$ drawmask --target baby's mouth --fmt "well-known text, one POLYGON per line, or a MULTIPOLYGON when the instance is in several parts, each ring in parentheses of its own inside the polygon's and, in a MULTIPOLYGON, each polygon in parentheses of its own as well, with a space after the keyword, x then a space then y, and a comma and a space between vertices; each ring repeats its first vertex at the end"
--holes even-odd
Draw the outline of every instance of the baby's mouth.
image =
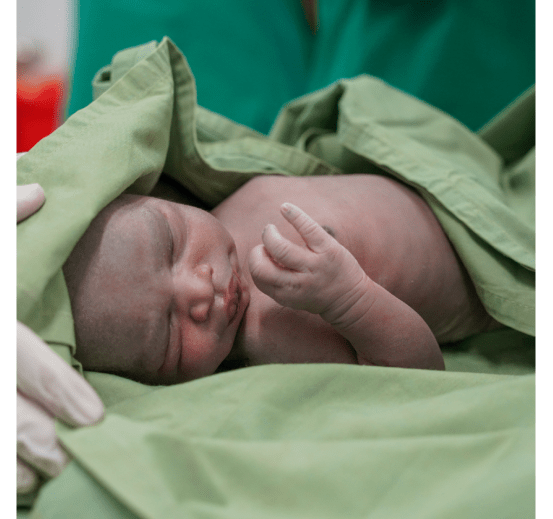
POLYGON ((225 308, 229 326, 235 319, 239 309, 242 296, 242 290, 239 279, 236 273, 233 272, 230 282, 225 294, 225 308))

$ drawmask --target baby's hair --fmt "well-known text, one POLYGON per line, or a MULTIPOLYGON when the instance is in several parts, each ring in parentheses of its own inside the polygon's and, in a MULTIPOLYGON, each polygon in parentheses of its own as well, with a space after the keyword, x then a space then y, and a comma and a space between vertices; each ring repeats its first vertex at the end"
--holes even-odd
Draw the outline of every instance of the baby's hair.
POLYGON ((80 361, 86 370, 114 373, 143 382, 150 383, 140 375, 142 370, 137 366, 137 359, 132 348, 124 347, 139 332, 135 329, 130 329, 124 319, 110 311, 110 298, 105 293, 105 268, 111 257, 117 257, 117 250, 127 227, 118 219, 131 217, 131 223, 135 212, 149 197, 123 194, 110 203, 95 217, 86 231, 75 246, 63 267, 63 271, 70 299, 74 323, 76 342, 75 358, 80 361), (115 217, 115 224, 116 232, 106 232, 110 223, 115 217))
POLYGON ((104 208, 92 221, 86 231, 77 243, 63 266, 63 272, 69 294, 74 322, 77 349, 75 357, 83 362, 85 369, 94 369, 94 365, 89 364, 90 360, 101 354, 105 344, 110 344, 112 333, 103 324, 101 313, 93 310, 99 305, 91 306, 86 288, 97 267, 96 263, 102 243, 105 229, 110 220, 117 212, 126 210, 135 202, 138 197, 124 194, 118 197, 104 208))

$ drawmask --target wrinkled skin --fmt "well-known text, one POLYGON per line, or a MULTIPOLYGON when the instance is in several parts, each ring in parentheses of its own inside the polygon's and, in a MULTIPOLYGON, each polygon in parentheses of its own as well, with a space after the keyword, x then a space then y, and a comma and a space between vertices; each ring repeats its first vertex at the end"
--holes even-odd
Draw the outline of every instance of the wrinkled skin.
MULTIPOLYGON (((312 177, 292 178, 276 176, 254 178, 220 204, 212 213, 223 223, 235 239, 240 259, 246 264, 252 252, 259 257, 263 231, 269 223, 274 225, 281 236, 302 248, 306 242, 280 212, 281 203, 289 202, 298 206, 348 250, 371 280, 416 311, 424 320, 440 344, 455 341, 481 331, 499 326, 485 311, 464 268, 428 205, 411 189, 389 178, 373 175, 349 175, 333 177, 312 177)), ((235 345, 234 353, 252 365, 276 362, 327 362, 358 363, 357 353, 343 336, 317 315, 281 306, 254 286, 251 292, 251 303, 244 320, 243 333, 235 345)), ((254 284, 249 268, 244 270, 247 280, 254 284)), ((266 237, 272 234, 269 228, 265 232, 266 237)))
MULTIPOLYGON (((419 320, 437 343, 451 342, 495 326, 477 298, 472 284, 430 208, 413 190, 390 179, 374 175, 349 175, 345 176, 292 178, 276 176, 255 177, 208 214, 198 209, 143 197, 127 198, 118 210, 109 209, 101 214, 78 245, 64 269, 76 319, 78 357, 88 369, 117 372, 150 383, 172 383, 212 374, 221 365, 312 362, 361 363, 359 352, 331 317, 340 293, 347 292, 354 277, 364 278, 365 293, 375 289, 401 308, 407 307, 409 320, 419 320), (322 248, 332 245, 328 259, 312 263, 313 244, 280 206, 287 201, 302 209, 319 231, 318 239, 322 248), (226 303, 237 304, 228 291, 240 294, 237 315, 230 323, 223 318, 226 303), (172 253, 170 243, 172 235, 175 246, 172 253), (228 285, 234 274, 235 285, 228 285), (304 281, 298 283, 298 272, 304 281)), ((401 358, 382 349, 372 356, 370 339, 366 341, 365 359, 375 358, 378 364, 444 369, 439 348, 430 354, 413 351, 401 358), (429 361, 409 363, 418 356, 429 361)), ((395 309, 379 323, 395 319, 398 313, 395 309)), ((411 325, 401 318, 391 330, 411 325)), ((416 340, 408 349, 418 348, 416 340)))
POLYGON ((292 225, 304 242, 305 246, 298 245, 283 237, 274 224, 268 224, 262 233, 262 243, 250 251, 248 259, 250 273, 257 287, 264 293, 283 306, 320 315, 331 324, 341 320, 351 305, 347 301, 353 297, 357 287, 361 285, 366 275, 353 255, 299 208, 289 203, 281 205, 281 214, 292 225), (343 299, 345 304, 339 304, 343 299))
POLYGON ((359 364, 432 369, 444 369, 443 357, 435 336, 426 323, 414 310, 370 279, 352 254, 304 212, 292 204, 286 203, 281 206, 281 213, 303 239, 305 247, 301 247, 282 237, 274 225, 267 225, 262 234, 263 245, 254 248, 249 255, 250 273, 257 287, 264 293, 285 307, 317 314, 345 339, 354 350, 359 364))

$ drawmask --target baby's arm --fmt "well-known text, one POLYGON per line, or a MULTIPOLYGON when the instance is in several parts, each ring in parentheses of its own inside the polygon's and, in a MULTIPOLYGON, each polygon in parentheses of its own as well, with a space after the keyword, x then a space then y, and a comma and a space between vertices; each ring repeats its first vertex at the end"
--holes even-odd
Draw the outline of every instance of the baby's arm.
POLYGON ((268 225, 263 232, 262 238, 263 244, 253 249, 248 260, 253 280, 259 289, 283 306, 318 314, 351 343, 357 354, 359 364, 363 364, 432 369, 444 369, 443 357, 435 337, 425 322, 414 310, 369 278, 352 254, 300 209, 291 204, 283 204, 281 208, 282 215, 298 232, 306 244, 305 248, 297 245, 282 237, 274 225, 268 225))

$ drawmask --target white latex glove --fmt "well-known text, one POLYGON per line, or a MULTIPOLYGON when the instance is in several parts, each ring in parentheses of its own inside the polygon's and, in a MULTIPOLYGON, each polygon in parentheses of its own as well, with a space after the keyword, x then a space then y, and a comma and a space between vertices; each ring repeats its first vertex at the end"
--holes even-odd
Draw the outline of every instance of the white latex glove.
POLYGON ((43 204, 45 200, 45 195, 42 187, 38 184, 31 184, 27 185, 17 186, 17 221, 18 223, 36 212, 43 204))
POLYGON ((39 481, 38 476, 56 477, 70 461, 58 442, 54 426, 56 417, 71 426, 92 425, 102 419, 104 410, 102 402, 93 389, 83 377, 54 352, 29 328, 18 321, 17 326, 17 485, 18 493, 26 493, 33 490, 39 481))
MULTIPOLYGON (((45 342, 26 326, 18 321, 17 326, 17 494, 24 494, 35 490, 39 483, 40 477, 56 477, 68 463, 69 458, 58 442, 54 427, 56 417, 71 426, 91 425, 103 419, 104 408, 100 399, 84 378, 47 346, 45 342)), ((44 202, 44 192, 38 184, 26 186, 18 186, 17 221, 24 219, 38 210, 44 202)))

